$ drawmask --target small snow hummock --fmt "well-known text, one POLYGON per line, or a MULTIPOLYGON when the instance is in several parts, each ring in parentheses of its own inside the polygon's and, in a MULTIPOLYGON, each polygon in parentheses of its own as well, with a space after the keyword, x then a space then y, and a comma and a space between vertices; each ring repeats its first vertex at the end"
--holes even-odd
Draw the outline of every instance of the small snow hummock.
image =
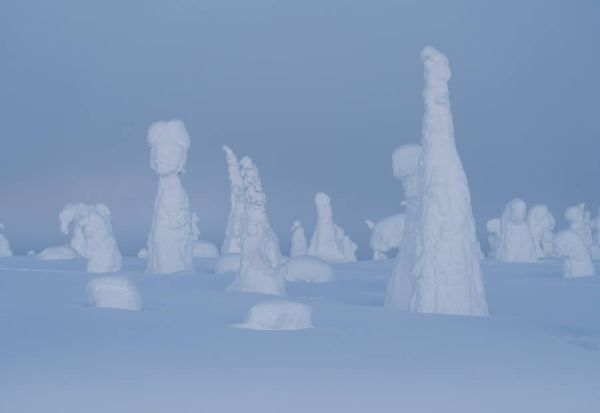
POLYGON ((111 214, 109 208, 103 204, 90 205, 81 203, 67 205, 60 213, 61 231, 67 235, 72 227, 74 236, 70 246, 87 260, 87 271, 91 273, 107 273, 120 271, 122 258, 114 236, 111 221, 111 214))
POLYGON ((286 280, 292 282, 317 282, 315 283, 329 282, 333 280, 333 273, 331 265, 325 261, 313 256, 304 255, 290 258, 285 264, 287 268, 286 280))
POLYGON ((312 308, 303 304, 286 300, 269 300, 258 304, 252 307, 249 312, 247 323, 236 325, 238 327, 256 330, 296 330, 309 329, 313 327, 311 318, 312 308))
MULTIPOLYGON (((10 244, 8 240, 4 234, 0 233, 0 258, 12 257, 13 253, 10 247, 10 244)), ((4 231, 4 226, 1 222, 0 225, 0 231, 4 231)))
POLYGON ((193 256, 196 258, 216 258, 220 256, 219 251, 217 246, 208 241, 201 239, 201 233, 199 227, 199 218, 195 211, 192 215, 192 224, 193 246, 193 256))
POLYGON ((534 242, 538 258, 548 257, 553 255, 552 241, 554 237, 553 231, 555 226, 555 219, 546 205, 535 205, 530 207, 527 216, 527 223, 534 242))
POLYGON ((344 230, 334 223, 330 197, 326 194, 322 192, 316 194, 315 201, 317 216, 317 223, 308 250, 308 255, 316 256, 326 261, 333 262, 352 262, 357 260, 356 255, 357 245, 345 234, 344 230))
POLYGON ((215 274, 236 273, 240 270, 241 254, 223 254, 216 260, 214 270, 215 274))
POLYGON ((278 295, 285 295, 285 267, 282 263, 282 257, 278 240, 269 223, 266 208, 266 196, 263 189, 258 170, 250 158, 244 157, 240 162, 245 194, 245 204, 242 239, 242 248, 240 266, 235 282, 229 287, 228 291, 249 292, 278 295))
POLYGON ((90 305, 100 308, 107 308, 137 311, 141 310, 142 306, 141 296, 134 283, 129 278, 121 277, 108 276, 95 278, 88 283, 87 288, 88 298, 90 305))
POLYGON ((236 154, 227 146, 223 146, 223 150, 225 151, 230 183, 230 212, 225 231, 225 236, 223 244, 221 248, 221 254, 239 254, 241 251, 241 239, 243 230, 244 208, 244 186, 240 171, 240 167, 236 154))
POLYGON ((559 232, 554 238, 554 249, 557 254, 564 257, 563 278, 570 278, 592 276, 596 274, 589 250, 584 240, 578 233, 571 229, 567 229, 559 232))
POLYGON ((392 251, 399 248, 401 242, 403 237, 405 218, 405 214, 397 214, 381 219, 375 223, 367 219, 366 222, 367 226, 371 229, 370 246, 373 251, 373 260, 383 260, 388 258, 388 254, 392 251))
POLYGON ((183 122, 178 120, 156 122, 150 126, 147 138, 151 151, 150 165, 159 177, 158 191, 155 200, 153 220, 148 240, 148 261, 145 273, 152 274, 168 274, 193 270, 193 246, 192 221, 188 196, 180 180, 180 176, 184 171, 187 158, 187 151, 190 145, 190 138, 183 122))
POLYGON ((291 228, 292 237, 291 235, 291 242, 290 257, 302 256, 307 254, 308 248, 307 241, 304 230, 303 225, 301 221, 295 221, 291 228))
POLYGON ((505 208, 501 218, 500 239, 497 256, 497 260, 508 262, 527 263, 536 262, 538 258, 538 254, 536 248, 535 243, 526 220, 527 208, 526 203, 521 199, 516 198, 509 202, 505 208))
POLYGON ((37 254, 37 258, 41 260, 47 261, 58 260, 65 260, 82 259, 83 257, 78 254, 70 245, 61 245, 49 247, 43 250, 37 254))

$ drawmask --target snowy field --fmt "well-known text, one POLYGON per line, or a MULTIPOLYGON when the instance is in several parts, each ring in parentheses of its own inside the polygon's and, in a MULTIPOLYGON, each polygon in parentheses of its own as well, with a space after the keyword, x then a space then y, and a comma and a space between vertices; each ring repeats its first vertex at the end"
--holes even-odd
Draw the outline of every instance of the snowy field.
POLYGON ((596 412, 600 411, 600 277, 562 279, 559 259, 532 264, 510 264, 484 260, 483 273, 491 317, 442 316, 386 311, 382 305, 392 260, 334 265, 334 282, 321 284, 287 283, 288 298, 312 306, 314 329, 294 331, 257 331, 234 327, 244 322, 250 308, 268 296, 224 292, 235 276, 212 273, 213 260, 197 260, 195 273, 157 276, 144 275, 144 260, 125 257, 122 272, 133 278, 143 297, 143 312, 93 308, 87 304, 86 285, 94 276, 85 272, 86 261, 43 262, 26 256, 0 260, 0 412, 12 413, 251 412, 596 412))

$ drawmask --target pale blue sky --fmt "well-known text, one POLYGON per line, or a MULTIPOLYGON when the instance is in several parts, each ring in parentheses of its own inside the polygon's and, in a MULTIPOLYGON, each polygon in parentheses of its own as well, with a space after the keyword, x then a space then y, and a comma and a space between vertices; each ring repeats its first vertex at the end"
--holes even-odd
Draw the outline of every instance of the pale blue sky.
POLYGON ((207 239, 221 244, 228 207, 228 186, 222 144, 228 144, 240 155, 250 155, 259 166, 269 201, 269 215, 286 251, 289 243, 289 229, 294 219, 304 219, 310 236, 314 223, 313 196, 318 190, 331 194, 335 218, 360 245, 362 257, 368 256, 366 218, 376 219, 400 210, 401 186, 391 176, 390 153, 396 145, 418 141, 423 108, 421 97, 423 82, 419 51, 429 44, 448 54, 454 74, 450 86, 457 142, 471 185, 474 211, 481 232, 486 219, 500 214, 507 200, 520 196, 530 203, 547 203, 558 218, 567 205, 586 200, 595 211, 600 202, 600 124, 598 120, 600 88, 600 1, 317 1, 235 0, 143 1, 19 0, 0 4, 0 217, 17 253, 62 242, 56 216, 64 204, 77 201, 104 202, 111 206, 116 234, 124 253, 132 254, 146 242, 157 181, 149 166, 145 134, 151 121, 180 117, 187 125, 192 141, 184 182, 207 239))

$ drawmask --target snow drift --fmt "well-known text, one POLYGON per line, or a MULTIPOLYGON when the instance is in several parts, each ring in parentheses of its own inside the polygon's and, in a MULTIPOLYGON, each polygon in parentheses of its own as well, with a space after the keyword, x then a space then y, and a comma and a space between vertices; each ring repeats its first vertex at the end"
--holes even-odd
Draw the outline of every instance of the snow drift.
POLYGON ((257 330, 296 330, 309 329, 313 327, 311 317, 312 310, 310 307, 300 303, 284 300, 271 300, 257 304, 250 309, 247 322, 237 326, 239 327, 257 330))

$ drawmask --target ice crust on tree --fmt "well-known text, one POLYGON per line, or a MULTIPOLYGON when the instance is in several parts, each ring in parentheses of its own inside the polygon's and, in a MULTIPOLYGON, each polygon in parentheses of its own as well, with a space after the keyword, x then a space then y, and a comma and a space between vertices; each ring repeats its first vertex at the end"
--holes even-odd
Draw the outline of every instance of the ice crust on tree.
POLYGON ((180 180, 180 175, 184 172, 190 141, 188 133, 183 122, 178 120, 156 122, 150 126, 147 138, 151 150, 150 165, 159 177, 158 190, 155 201, 153 219, 148 241, 148 258, 146 273, 153 274, 168 274, 193 270, 193 244, 192 223, 189 200, 186 192, 180 180))
POLYGON ((413 285, 412 272, 417 260, 417 252, 420 241, 418 230, 418 224, 421 201, 420 196, 420 184, 418 170, 418 165, 422 152, 422 146, 415 144, 408 144, 398 147, 392 154, 393 175, 401 181, 405 198, 404 203, 406 208, 403 234, 392 275, 388 284, 385 303, 385 307, 397 310, 409 311, 414 287, 413 285))
POLYGON ((344 230, 334 223, 330 197, 322 192, 318 192, 315 197, 315 201, 317 217, 317 223, 308 248, 308 255, 316 256, 326 261, 333 262, 352 262, 357 260, 356 255, 357 245, 345 234, 344 230))
POLYGON ((307 240, 303 226, 301 221, 295 221, 291 228, 291 242, 290 257, 295 257, 300 256, 307 255, 308 249, 307 240))
POLYGON ((292 282, 313 282, 318 283, 329 282, 333 280, 333 271, 331 265, 325 261, 317 257, 305 255, 290 258, 285 264, 287 268, 286 276, 286 280, 292 282))
POLYGON ((205 240, 201 240, 201 232, 199 228, 199 218, 195 211, 192 215, 192 225, 193 247, 193 256, 197 258, 216 258, 220 256, 219 251, 217 246, 210 242, 205 240))
POLYGON ((578 233, 571 229, 567 229, 559 232, 554 239, 554 249, 557 254, 564 257, 563 272, 563 277, 568 278, 591 276, 596 274, 589 250, 583 239, 578 233))
POLYGON ((500 243, 501 221, 499 218, 494 218, 486 221, 486 229, 488 233, 488 243, 490 247, 489 258, 496 259, 498 258, 500 243))
MULTIPOLYGON (((410 264, 409 268, 403 267, 405 261, 401 253, 390 285, 392 289, 405 288, 411 289, 410 310, 414 312, 482 316, 487 315, 488 311, 481 274, 479 246, 475 233, 475 227, 468 184, 455 144, 452 118, 447 84, 451 76, 448 58, 432 47, 427 47, 420 53, 424 64, 425 80, 424 98, 425 108, 421 139, 422 152, 418 159, 416 191, 419 199, 414 216, 407 211, 406 224, 414 233, 412 237, 404 233, 415 245, 408 246, 409 256, 414 251, 414 258, 405 260, 410 264), (416 218, 416 224, 412 229, 407 221, 416 218), (409 274, 409 283, 404 279, 409 274)), ((396 297, 393 290, 388 295, 388 305, 395 308, 402 308, 405 297, 396 297)))
POLYGON ((247 322, 237 326, 239 327, 257 330, 299 330, 312 328, 312 308, 303 304, 286 300, 269 300, 255 305, 250 309, 247 322))
MULTIPOLYGON (((8 240, 4 234, 0 232, 0 258, 12 257, 13 253, 10 247, 10 244, 8 240)), ((5 227, 1 222, 0 225, 0 231, 4 231, 5 227)))
POLYGON ((135 311, 141 310, 142 306, 142 301, 141 296, 134 283, 130 279, 123 277, 108 276, 106 277, 99 277, 92 280, 88 283, 87 288, 88 300, 90 305, 99 308, 108 308, 135 311))
POLYGON ((110 209, 104 204, 92 205, 81 203, 67 205, 60 213, 61 232, 66 235, 72 231, 74 236, 70 246, 87 260, 87 271, 91 273, 106 273, 117 272, 121 270, 122 257, 116 242, 112 227, 110 209))
POLYGON ((404 230, 405 218, 405 214, 401 213, 381 219, 375 223, 367 219, 366 222, 367 226, 371 229, 370 246, 373 251, 373 260, 383 260, 388 258, 388 254, 399 247, 402 241, 404 230))
POLYGON ((268 221, 266 206, 266 197, 263 189, 258 170, 250 158, 244 157, 240 162, 242 179, 244 186, 244 210, 242 240, 242 246, 240 266, 235 282, 229 287, 229 291, 249 292, 278 295, 285 295, 285 267, 282 263, 282 258, 278 240, 268 221))
POLYGON ((215 264, 214 271, 217 274, 223 274, 232 272, 236 273, 240 271, 241 254, 225 254, 220 256, 217 260, 215 264))
POLYGON ((221 254, 239 254, 241 251, 241 240, 243 229, 245 195, 244 190, 244 186, 240 172, 240 167, 235 153, 227 146, 223 146, 226 156, 230 185, 230 212, 225 231, 225 236, 223 244, 221 248, 221 254))
POLYGON ((527 216, 527 223, 534 242, 536 251, 538 258, 547 257, 553 255, 552 243, 554 236, 555 219, 546 205, 533 205, 529 210, 527 216))
POLYGON ((508 203, 503 212, 501 219, 500 241, 497 259, 507 262, 516 262, 523 263, 536 262, 538 257, 535 243, 526 220, 527 208, 525 201, 521 199, 517 198, 508 203))

